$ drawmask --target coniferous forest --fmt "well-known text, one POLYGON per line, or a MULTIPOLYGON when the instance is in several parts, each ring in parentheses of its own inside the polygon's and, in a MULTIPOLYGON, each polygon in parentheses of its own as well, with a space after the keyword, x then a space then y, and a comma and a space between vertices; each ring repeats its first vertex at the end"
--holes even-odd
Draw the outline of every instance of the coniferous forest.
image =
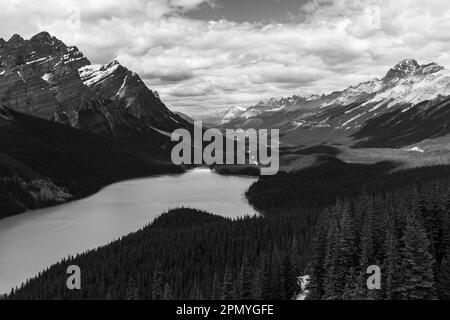
POLYGON ((164 214, 142 230, 104 247, 66 260, 55 265, 10 294, 7 299, 242 299, 290 300, 300 293, 299 276, 310 275, 307 299, 450 299, 450 166, 440 166, 401 170, 394 163, 362 164, 347 164, 333 158, 323 158, 319 165, 291 173, 280 173, 276 176, 262 177, 248 191, 247 198, 261 212, 261 216, 232 220, 187 208, 181 208, 164 214), (82 269, 83 291, 66 291, 66 268, 74 263, 82 269), (367 266, 379 265, 382 275, 381 290, 367 290, 367 266))
POLYGON ((96 192, 108 184, 127 179, 165 173, 182 173, 184 169, 167 162, 168 151, 160 147, 167 142, 165 138, 158 135, 146 136, 146 146, 126 143, 72 128, 55 122, 43 120, 16 112, 10 110, 13 120, 0 126, 0 219, 9 216, 26 211, 56 204, 53 199, 37 199, 30 194, 34 191, 39 193, 39 187, 33 188, 33 181, 46 180, 50 181, 59 187, 73 199, 85 197, 96 192))

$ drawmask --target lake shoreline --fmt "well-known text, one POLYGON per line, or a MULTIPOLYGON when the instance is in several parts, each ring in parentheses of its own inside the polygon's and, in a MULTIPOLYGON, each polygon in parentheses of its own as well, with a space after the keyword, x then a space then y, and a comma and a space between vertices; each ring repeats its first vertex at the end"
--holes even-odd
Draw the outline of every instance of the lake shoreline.
POLYGON ((223 176, 215 173, 208 167, 189 168, 182 174, 167 174, 128 180, 105 187, 92 196, 51 207, 27 212, 0 220, 0 255, 5 263, 0 264, 0 291, 9 291, 12 287, 6 283, 16 286, 62 259, 99 248, 130 234, 134 233, 151 224, 159 216, 171 209, 182 208, 193 208, 209 212, 215 215, 235 219, 260 213, 249 204, 245 196, 246 190, 257 180, 253 177, 223 176))

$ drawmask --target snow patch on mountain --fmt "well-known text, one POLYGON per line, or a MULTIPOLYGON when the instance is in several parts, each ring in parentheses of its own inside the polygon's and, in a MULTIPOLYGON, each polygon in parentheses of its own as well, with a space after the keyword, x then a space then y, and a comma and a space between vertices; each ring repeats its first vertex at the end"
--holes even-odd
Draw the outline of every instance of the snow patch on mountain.
POLYGON ((415 152, 424 153, 425 151, 418 146, 412 148, 410 148, 405 151, 411 152, 415 152))
POLYGON ((107 65, 88 65, 83 67, 78 70, 79 74, 85 85, 89 87, 95 84, 112 75, 119 68, 120 64, 116 61, 115 61, 107 65))
POLYGON ((223 117, 221 124, 224 124, 238 117, 241 117, 247 110, 247 108, 243 107, 235 106, 237 107, 233 107, 227 110, 223 117))
POLYGON ((285 121, 288 121, 290 125, 288 129, 301 128, 331 127, 345 130, 359 128, 365 123, 372 118, 396 109, 405 112, 423 102, 450 96, 450 71, 435 63, 420 65, 415 59, 407 59, 402 61, 389 70, 385 76, 381 79, 376 78, 370 81, 361 83, 343 90, 320 96, 316 95, 305 97, 295 95, 287 98, 274 98, 261 102, 250 108, 244 113, 237 116, 243 120, 259 116, 264 113, 277 112, 283 112, 287 114, 285 121), (290 114, 298 110, 298 114, 290 114), (288 118, 294 116, 294 121, 288 118))
POLYGON ((367 104, 375 102, 378 103, 382 101, 389 101, 388 107, 389 108, 401 103, 416 105, 424 101, 434 100, 440 96, 450 96, 450 74, 449 70, 442 69, 436 73, 426 74, 413 74, 405 78, 398 81, 396 86, 387 89, 379 93, 365 104, 367 104))

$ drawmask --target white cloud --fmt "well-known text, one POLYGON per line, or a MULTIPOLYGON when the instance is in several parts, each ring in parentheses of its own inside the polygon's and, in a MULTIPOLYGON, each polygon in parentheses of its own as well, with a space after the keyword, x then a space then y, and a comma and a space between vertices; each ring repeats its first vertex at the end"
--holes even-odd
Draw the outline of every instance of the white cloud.
POLYGON ((44 29, 55 35, 68 44, 75 44, 94 62, 106 63, 115 58, 140 75, 152 89, 157 89, 170 106, 192 113, 234 105, 248 105, 272 96, 317 93, 336 90, 385 73, 386 68, 405 58, 415 58, 424 63, 434 61, 450 67, 450 3, 446 0, 408 0, 404 1, 372 0, 312 0, 300 9, 298 18, 284 24, 238 23, 225 20, 205 21, 189 19, 183 14, 202 5, 215 5, 211 0, 110 0, 92 1, 70 0, 45 0, 39 1, 7 0, 2 2, 0 17, 0 36, 8 37, 15 33, 28 37, 44 29), (75 21, 79 11, 81 24, 67 22, 67 18, 75 21))

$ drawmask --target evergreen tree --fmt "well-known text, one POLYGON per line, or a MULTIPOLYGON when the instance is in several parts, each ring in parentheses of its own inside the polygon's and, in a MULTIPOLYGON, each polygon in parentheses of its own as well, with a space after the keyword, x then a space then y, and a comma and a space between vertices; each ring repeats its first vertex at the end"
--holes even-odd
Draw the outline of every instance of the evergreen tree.
POLYGON ((360 270, 362 271, 366 270, 369 266, 373 264, 375 255, 374 251, 373 230, 374 232, 373 213, 372 208, 369 208, 364 220, 363 225, 361 237, 361 242, 360 265, 360 270))
POLYGON ((300 254, 299 249, 298 241, 296 236, 294 236, 292 241, 291 242, 290 254, 292 263, 293 271, 297 276, 302 272, 301 267, 302 267, 301 262, 302 258, 300 254))
POLYGON ((163 298, 163 300, 173 300, 173 296, 172 291, 170 287, 169 283, 166 283, 164 287, 163 298))
POLYGON ((163 274, 161 264, 158 262, 155 267, 153 274, 152 285, 152 300, 159 300, 163 299, 164 293, 164 289, 163 274))
POLYGON ((420 218, 416 211, 411 210, 407 216, 404 236, 403 240, 404 244, 402 251, 402 271, 403 275, 399 290, 403 299, 420 299, 420 300, 436 298, 434 283, 433 266, 434 260, 429 250, 430 243, 420 218))
POLYGON ((253 289, 252 296, 254 300, 262 300, 262 270, 259 266, 255 271, 255 275, 253 281, 253 289))
POLYGON ((263 257, 262 280, 261 278, 262 286, 262 293, 261 295, 263 300, 271 300, 273 295, 272 294, 272 271, 271 269, 272 265, 270 256, 266 253, 263 257))
POLYGON ((398 287, 400 283, 401 276, 399 268, 400 268, 400 259, 398 249, 398 242, 395 234, 395 230, 392 222, 389 222, 384 246, 385 246, 385 256, 383 268, 383 273, 384 285, 382 288, 384 295, 387 300, 393 300, 398 298, 398 287))
POLYGON ((222 287, 218 276, 216 272, 215 272, 213 276, 212 286, 210 294, 210 299, 213 300, 217 300, 221 299, 222 293, 222 287))
POLYGON ((139 300, 139 290, 135 280, 134 277, 130 277, 128 283, 126 291, 126 300, 139 300))
POLYGON ((343 291, 342 298, 344 300, 363 300, 364 298, 364 291, 362 287, 361 278, 362 278, 361 273, 357 272, 353 267, 349 271, 349 275, 346 280, 345 286, 343 291))
POLYGON ((251 270, 250 265, 246 256, 244 256, 244 258, 241 269, 240 280, 240 296, 242 300, 250 300, 252 299, 253 291, 252 283, 251 270))
POLYGON ((284 293, 285 295, 281 298, 284 300, 291 300, 296 293, 297 293, 299 288, 297 284, 298 280, 298 276, 295 271, 290 254, 286 254, 283 260, 283 275, 284 293))
POLYGON ((202 300, 204 299, 201 288, 200 289, 199 283, 196 278, 195 280, 194 278, 193 284, 191 290, 189 294, 189 300, 202 300))
POLYGON ((438 280, 437 287, 438 291, 439 299, 446 300, 450 300, 450 247, 447 253, 444 257, 441 263, 438 276, 438 280))
POLYGON ((276 247, 272 255, 271 274, 271 300, 283 300, 286 294, 284 291, 284 282, 282 264, 281 254, 276 247))
POLYGON ((329 260, 328 288, 326 288, 328 296, 326 297, 329 299, 340 299, 343 293, 348 275, 349 270, 356 264, 355 261, 356 246, 349 205, 346 203, 339 205, 338 208, 339 212, 338 217, 340 217, 339 224, 335 230, 339 230, 336 237, 336 245, 327 249, 331 251, 331 263, 329 260))
POLYGON ((313 242, 311 258, 307 273, 310 275, 309 283, 307 284, 306 289, 308 291, 308 295, 306 298, 309 300, 320 300, 324 294, 325 289, 324 284, 326 271, 324 267, 325 263, 325 254, 327 251, 327 235, 326 224, 321 221, 316 229, 316 235, 313 242))
POLYGON ((324 294, 320 299, 325 299, 334 300, 338 299, 341 295, 343 291, 340 292, 338 287, 340 279, 338 273, 338 236, 340 232, 339 225, 338 217, 336 211, 333 211, 330 217, 327 233, 326 242, 326 251, 324 262, 325 277, 323 282, 324 294))
POLYGON ((222 300, 233 300, 234 284, 232 275, 232 271, 228 264, 227 264, 225 269, 225 273, 223 281, 222 290, 222 300))

